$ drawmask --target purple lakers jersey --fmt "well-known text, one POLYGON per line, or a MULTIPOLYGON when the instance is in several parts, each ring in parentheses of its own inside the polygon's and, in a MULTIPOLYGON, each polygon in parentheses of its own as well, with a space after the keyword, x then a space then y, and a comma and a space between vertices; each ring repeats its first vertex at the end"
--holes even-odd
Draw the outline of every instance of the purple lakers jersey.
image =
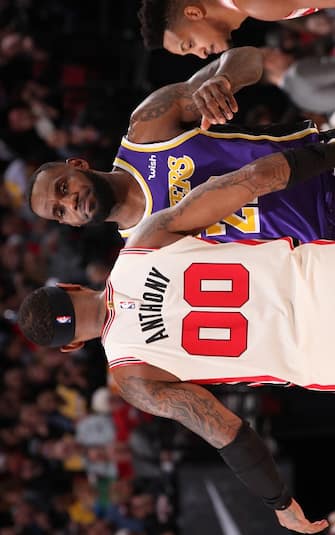
MULTIPOLYGON (((296 148, 319 141, 319 135, 316 128, 307 128, 285 135, 253 134, 206 131, 196 128, 165 142, 142 144, 131 143, 124 137, 114 162, 115 166, 129 172, 139 184, 145 196, 146 202, 145 217, 156 211, 175 205, 193 188, 211 177, 231 172, 260 157, 290 148, 296 148)), ((202 232, 202 237, 225 241, 253 238, 271 239, 283 236, 293 236, 304 242, 320 238, 335 239, 335 226, 332 219, 335 189, 335 179, 332 172, 311 179, 290 189, 256 198, 242 209, 202 232)), ((132 229, 121 232, 124 237, 128 236, 132 229)))

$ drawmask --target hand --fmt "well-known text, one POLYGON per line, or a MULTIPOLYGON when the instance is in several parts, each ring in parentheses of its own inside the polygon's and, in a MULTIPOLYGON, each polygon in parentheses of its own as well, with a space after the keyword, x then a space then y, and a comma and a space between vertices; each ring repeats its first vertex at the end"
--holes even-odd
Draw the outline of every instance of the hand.
POLYGON ((216 75, 203 83, 193 95, 194 102, 202 116, 201 127, 203 129, 208 129, 211 124, 223 124, 232 119, 234 113, 238 112, 238 105, 233 95, 229 79, 224 75, 216 75))
POLYGON ((306 518, 299 504, 293 499, 291 505, 287 509, 283 510, 276 510, 275 512, 279 521, 282 526, 300 533, 311 534, 317 533, 323 530, 329 526, 327 520, 323 520, 314 522, 309 522, 306 518))

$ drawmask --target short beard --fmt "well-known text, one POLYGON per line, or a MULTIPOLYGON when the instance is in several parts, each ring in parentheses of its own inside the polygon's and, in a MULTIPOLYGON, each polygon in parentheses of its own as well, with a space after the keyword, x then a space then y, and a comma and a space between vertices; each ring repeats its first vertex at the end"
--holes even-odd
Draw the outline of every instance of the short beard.
POLYGON ((90 224, 95 225, 103 223, 107 219, 109 215, 116 203, 115 196, 111 186, 106 179, 93 171, 89 170, 80 170, 89 180, 92 186, 93 191, 96 202, 96 205, 94 213, 89 223, 90 224))

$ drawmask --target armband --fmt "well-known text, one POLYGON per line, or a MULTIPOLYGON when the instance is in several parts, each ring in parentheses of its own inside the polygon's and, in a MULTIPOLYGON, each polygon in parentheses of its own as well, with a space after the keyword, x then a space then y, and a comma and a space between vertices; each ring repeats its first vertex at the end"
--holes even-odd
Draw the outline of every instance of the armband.
POLYGON ((285 484, 281 479, 275 464, 269 451, 263 441, 245 420, 241 426, 234 440, 229 444, 218 451, 221 456, 227 465, 248 488, 255 494, 261 497, 266 505, 272 509, 279 510, 283 510, 290 506, 292 499, 285 484))
POLYGON ((331 143, 327 144, 323 143, 316 143, 314 144, 306 145, 306 147, 299 149, 290 149, 283 151, 283 155, 286 159, 290 167, 291 171, 288 183, 287 188, 294 186, 298 183, 329 170, 335 168, 335 143, 331 143))

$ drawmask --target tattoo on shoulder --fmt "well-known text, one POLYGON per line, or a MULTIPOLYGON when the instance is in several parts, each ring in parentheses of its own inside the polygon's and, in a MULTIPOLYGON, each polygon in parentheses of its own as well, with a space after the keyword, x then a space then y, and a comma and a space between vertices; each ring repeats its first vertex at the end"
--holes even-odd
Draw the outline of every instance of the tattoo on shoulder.
POLYGON ((178 101, 179 105, 182 100, 184 111, 190 114, 198 114, 196 105, 193 102, 191 89, 180 84, 176 84, 176 85, 164 87, 152 95, 137 115, 136 120, 146 122, 159 118, 172 108, 178 101))
POLYGON ((127 133, 127 138, 128 138, 130 142, 131 140, 132 142, 135 131, 134 133, 135 127, 134 129, 135 123, 135 121, 133 117, 131 117, 130 120, 127 133))

